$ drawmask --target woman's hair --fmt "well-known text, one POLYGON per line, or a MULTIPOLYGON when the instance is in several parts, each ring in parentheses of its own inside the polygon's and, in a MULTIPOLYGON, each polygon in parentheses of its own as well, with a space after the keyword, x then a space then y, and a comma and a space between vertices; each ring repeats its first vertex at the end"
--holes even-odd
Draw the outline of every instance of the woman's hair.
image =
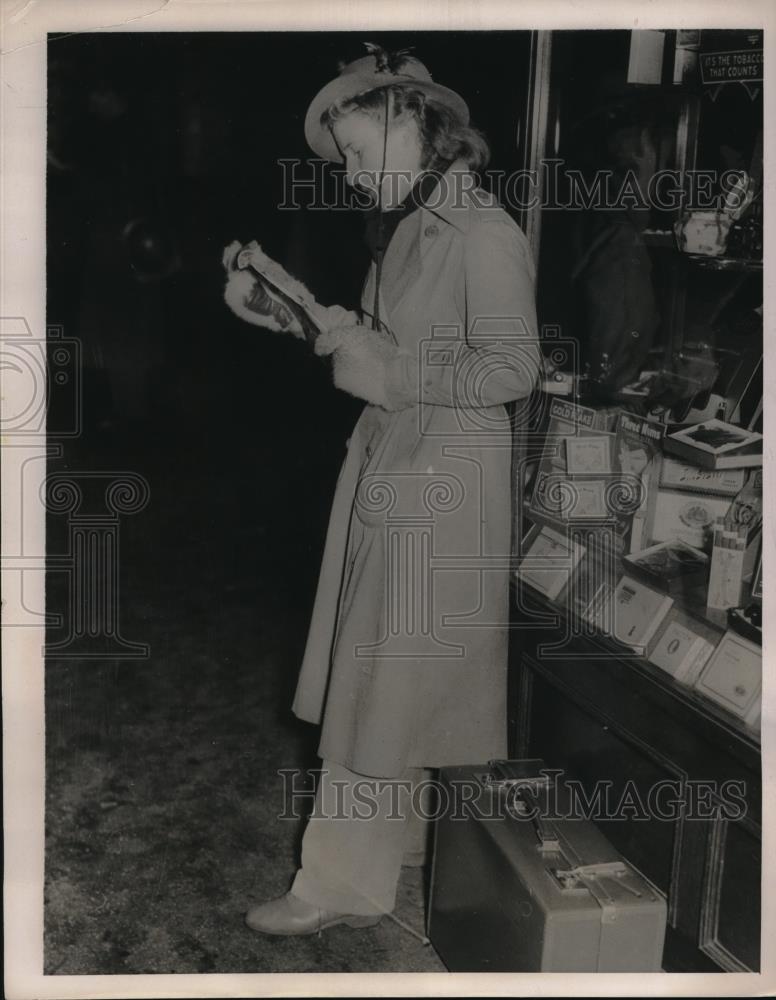
POLYGON ((453 161, 462 158, 473 172, 478 172, 486 166, 490 158, 490 150, 487 140, 481 131, 471 126, 464 125, 451 109, 411 86, 394 84, 386 87, 375 88, 363 94, 332 105, 321 115, 321 124, 326 127, 353 111, 360 111, 379 118, 385 109, 386 91, 393 97, 393 120, 409 113, 417 120, 423 148, 422 167, 426 168, 438 161, 453 161))

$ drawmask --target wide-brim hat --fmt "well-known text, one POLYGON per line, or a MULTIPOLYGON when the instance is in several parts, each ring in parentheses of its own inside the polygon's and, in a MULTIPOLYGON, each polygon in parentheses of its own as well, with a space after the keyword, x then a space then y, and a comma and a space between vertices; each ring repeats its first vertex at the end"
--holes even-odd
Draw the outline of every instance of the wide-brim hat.
POLYGON ((344 66, 337 77, 324 86, 312 100, 305 117, 305 137, 309 146, 316 154, 324 159, 341 162, 342 157, 328 127, 321 125, 321 116, 331 105, 354 98, 375 89, 395 85, 407 85, 422 92, 454 112, 464 126, 469 123, 469 110, 465 101, 454 91, 433 81, 431 75, 425 65, 415 58, 399 53, 399 59, 375 47, 375 51, 344 66))

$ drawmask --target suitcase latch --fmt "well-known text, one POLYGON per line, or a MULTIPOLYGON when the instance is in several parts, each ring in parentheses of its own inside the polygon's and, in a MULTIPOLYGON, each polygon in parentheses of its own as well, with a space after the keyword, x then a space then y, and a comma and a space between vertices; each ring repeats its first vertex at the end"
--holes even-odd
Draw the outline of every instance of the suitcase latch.
POLYGON ((631 869, 622 861, 613 861, 562 869, 558 868, 551 870, 551 874, 559 884, 563 890, 567 891, 583 887, 591 893, 602 908, 602 923, 612 923, 617 921, 617 910, 615 901, 605 886, 608 879, 616 880, 618 885, 637 897, 642 897, 641 891, 626 881, 621 881, 622 877, 631 874, 631 869))
MULTIPOLYGON (((622 860, 595 864, 576 866, 572 868, 563 869, 555 868, 552 873, 559 882, 566 882, 570 883, 568 887, 575 887, 581 882, 585 883, 590 879, 616 877, 629 874, 629 867, 622 860)), ((641 895, 638 890, 630 889, 636 895, 641 895)))

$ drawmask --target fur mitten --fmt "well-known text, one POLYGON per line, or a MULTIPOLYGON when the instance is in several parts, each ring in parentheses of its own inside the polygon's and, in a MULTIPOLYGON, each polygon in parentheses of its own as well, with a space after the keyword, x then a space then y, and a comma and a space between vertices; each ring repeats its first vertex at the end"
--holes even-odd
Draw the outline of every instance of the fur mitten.
POLYGON ((350 394, 387 410, 400 410, 412 405, 416 401, 405 393, 395 391, 395 369, 413 358, 409 353, 400 349, 386 334, 360 325, 336 328, 320 335, 315 345, 315 351, 320 355, 332 355, 334 385, 350 394))
POLYGON ((224 251, 223 264, 228 275, 224 296, 226 302, 235 314, 250 323, 276 331, 290 333, 299 338, 313 341, 322 325, 318 319, 325 311, 303 284, 289 275, 282 266, 267 256, 255 241, 244 245, 234 240, 224 251), (267 282, 260 281, 256 273, 266 276, 267 282), (314 324, 308 317, 316 319, 314 324))

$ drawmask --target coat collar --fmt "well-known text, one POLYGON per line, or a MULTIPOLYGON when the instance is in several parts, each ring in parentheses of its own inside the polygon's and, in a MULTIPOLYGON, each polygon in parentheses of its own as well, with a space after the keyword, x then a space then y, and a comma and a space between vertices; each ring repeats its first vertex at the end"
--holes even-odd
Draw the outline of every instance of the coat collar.
POLYGON ((470 213, 472 204, 471 191, 477 186, 476 179, 463 159, 458 159, 451 164, 442 176, 428 203, 423 205, 423 210, 434 215, 463 232, 467 232, 470 227, 470 213))
MULTIPOLYGON (((475 178, 464 160, 455 160, 443 175, 437 189, 417 213, 412 213, 400 222, 386 252, 382 273, 380 295, 385 320, 393 313, 409 290, 419 279, 422 254, 422 237, 429 215, 446 223, 463 233, 469 232, 473 212, 477 206, 485 206, 494 203, 493 196, 478 188, 476 196, 471 193, 477 186, 475 178)), ((374 286, 370 285, 368 309, 373 307, 374 286)), ((374 263, 369 273, 375 281, 374 263)))

